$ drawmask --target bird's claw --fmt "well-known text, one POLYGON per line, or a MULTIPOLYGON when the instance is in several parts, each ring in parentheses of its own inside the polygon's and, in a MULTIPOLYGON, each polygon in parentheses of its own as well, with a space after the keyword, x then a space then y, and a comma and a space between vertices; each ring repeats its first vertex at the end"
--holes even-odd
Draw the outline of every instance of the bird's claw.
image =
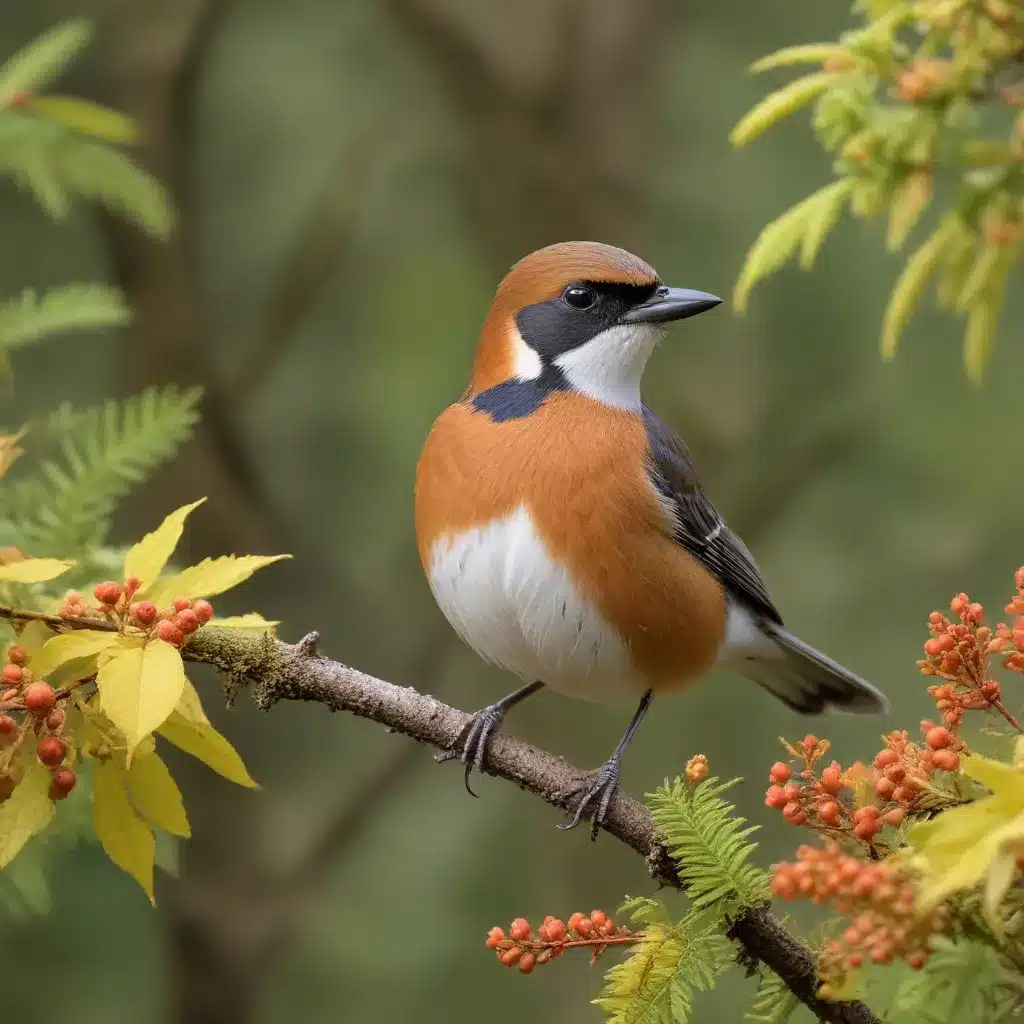
POLYGON ((620 768, 620 760, 616 757, 612 757, 598 770, 577 804, 573 819, 567 824, 558 824, 560 830, 570 830, 576 827, 583 819, 589 807, 594 806, 594 811, 591 817, 591 840, 595 841, 605 818, 609 805, 619 786, 620 768))
POLYGON ((477 796, 470 786, 469 781, 473 768, 482 771, 487 744, 493 732, 501 725, 506 709, 499 702, 488 706, 474 713, 455 739, 446 750, 435 755, 435 761, 439 763, 458 758, 465 767, 464 782, 467 792, 472 796, 477 796))

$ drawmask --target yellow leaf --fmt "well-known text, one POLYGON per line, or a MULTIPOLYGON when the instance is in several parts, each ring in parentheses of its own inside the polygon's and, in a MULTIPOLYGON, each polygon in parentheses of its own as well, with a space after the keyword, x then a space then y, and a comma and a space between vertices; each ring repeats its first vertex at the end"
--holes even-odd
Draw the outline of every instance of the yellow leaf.
POLYGON ((126 778, 124 766, 113 757, 105 761, 97 761, 93 778, 93 818, 95 831, 106 853, 113 862, 137 881, 146 893, 150 901, 154 903, 153 882, 155 855, 155 840, 151 826, 134 811, 126 793, 126 778))
POLYGON ((85 672, 85 677, 95 671, 95 661, 100 652, 118 643, 118 634, 114 632, 103 632, 92 630, 76 630, 71 632, 56 635, 47 641, 38 652, 33 655, 30 666, 35 678, 45 678, 56 669, 66 663, 78 659, 91 659, 93 663, 92 669, 85 672))
POLYGON ((180 791, 165 763, 155 752, 147 756, 136 758, 128 773, 128 789, 130 798, 136 809, 152 824, 174 835, 186 838, 190 837, 190 829, 180 791))
POLYGON ((115 144, 133 144, 139 141, 138 127, 132 119, 119 112, 92 102, 75 97, 57 96, 31 96, 24 101, 25 108, 45 118, 57 122, 74 131, 115 144))
POLYGON ((144 537, 127 552, 124 565, 125 578, 135 576, 142 582, 142 591, 156 580, 174 551, 180 539, 187 516, 207 499, 203 498, 191 504, 182 507, 169 514, 157 529, 144 537))
POLYGON ((940 309, 949 309, 954 305, 965 284, 968 275, 974 263, 976 243, 975 236, 967 226, 960 222, 958 230, 949 238, 945 246, 941 262, 940 276, 936 291, 936 301, 940 309))
POLYGON ((895 285, 885 313, 882 332, 881 352, 883 360, 891 360, 895 355, 904 328, 917 305, 924 287, 940 260, 947 240, 957 229, 956 218, 952 217, 944 221, 930 237, 911 255, 895 285))
POLYGON ((49 581, 66 572, 74 566, 75 562, 48 558, 29 558, 0 566, 0 581, 4 581, 29 584, 49 581))
POLYGON ((25 759, 25 773, 12 794, 0 807, 0 868, 6 867, 30 839, 48 826, 55 814, 53 802, 48 797, 50 775, 34 757, 25 759))
POLYGON ((24 647, 30 657, 34 656, 43 645, 56 634, 47 624, 38 620, 34 620, 27 622, 18 634, 17 643, 24 647))
POLYGON ((1016 849, 1009 847, 1001 850, 993 861, 986 877, 983 895, 983 913, 990 926, 997 935, 1001 935, 1003 931, 1003 923, 999 910, 1003 900, 1018 872, 1017 860, 1018 854, 1016 849))
POLYGON ((983 294, 998 276, 1001 265, 1005 263, 1008 247, 996 244, 986 244, 978 256, 969 274, 957 299, 956 308, 962 313, 978 303, 983 294))
POLYGON ((186 677, 186 680, 181 699, 177 705, 176 712, 191 722, 203 725, 210 725, 209 720, 202 706, 200 697, 194 686, 186 677))
POLYGON ((220 618, 213 618, 208 625, 222 628, 261 633, 265 632, 275 636, 279 620, 267 620, 257 613, 249 613, 244 615, 220 618))
POLYGON ((896 251, 901 247, 931 200, 933 175, 930 170, 917 169, 910 172, 894 191, 890 206, 890 216, 886 247, 891 251, 896 251))
POLYGON ((147 598, 162 607, 178 596, 193 598, 209 597, 233 588, 248 578, 259 569, 282 559, 290 558, 290 555, 261 556, 226 556, 206 559, 197 565, 187 568, 178 574, 161 581, 146 594, 147 598))
POLYGON ((1024 809, 1024 774, 1009 765, 975 754, 962 759, 961 765, 963 773, 976 781, 994 793, 1015 795, 1022 803, 1022 809, 1024 809))
POLYGON ((250 788, 259 788, 246 769, 239 755, 225 738, 210 725, 200 725, 189 721, 176 712, 158 729, 159 734, 179 748, 200 760, 228 780, 250 788))
POLYGON ((857 60, 857 56, 846 47, 835 43, 814 43, 786 47, 759 59, 751 67, 751 71, 757 73, 778 68, 810 63, 823 64, 827 61, 847 62, 851 68, 857 60))
POLYGON ((829 72, 818 72, 797 79, 766 97, 743 117, 730 134, 730 142, 738 147, 746 144, 784 118, 789 116, 816 98, 836 82, 836 76, 829 72))
POLYGON ((113 647, 100 665, 97 680, 103 712, 126 738, 129 758, 142 739, 158 728, 174 710, 182 696, 186 679, 180 653, 175 647, 155 638, 142 647, 113 647))

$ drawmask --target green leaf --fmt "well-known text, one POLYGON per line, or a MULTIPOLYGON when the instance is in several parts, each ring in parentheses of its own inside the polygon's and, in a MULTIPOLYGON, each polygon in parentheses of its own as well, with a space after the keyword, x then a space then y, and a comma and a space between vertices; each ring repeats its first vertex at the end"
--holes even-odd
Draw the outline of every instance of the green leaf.
POLYGON ((172 386, 150 389, 124 402, 109 401, 102 406, 76 412, 64 404, 33 438, 58 447, 62 459, 42 458, 35 471, 0 491, 0 514, 16 523, 21 533, 21 546, 40 554, 88 556, 104 542, 117 501, 161 464, 169 459, 189 436, 198 417, 199 388, 181 392, 172 386))
POLYGON ((807 270, 811 268, 823 243, 834 226, 853 190, 853 180, 845 177, 818 192, 819 201, 814 204, 807 218, 805 230, 802 241, 799 263, 801 269, 807 270))
POLYGON ((186 680, 181 655, 178 649, 158 639, 151 639, 143 647, 132 644, 121 638, 123 643, 107 650, 101 660, 97 678, 101 710, 126 738, 129 756, 140 743, 164 723, 174 710, 182 696, 186 680))
POLYGON ((750 1008, 744 1015, 744 1019, 759 1024, 786 1024, 800 1005, 800 1001, 788 988, 779 976, 765 967, 760 981, 757 994, 750 1008))
POLYGON ((129 796, 136 809, 152 824, 174 835, 185 838, 190 836, 190 828, 179 789, 165 763, 156 753, 134 759, 127 776, 129 796))
POLYGON ((75 131, 112 144, 133 144, 139 142, 139 130, 135 122, 126 115, 96 103, 76 97, 64 96, 31 97, 25 104, 26 109, 75 131))
POLYGON ((800 78, 770 94, 745 115, 732 131, 729 138, 732 145, 739 147, 746 144, 780 121, 789 116, 818 97, 836 82, 836 76, 829 72, 818 72, 800 78))
POLYGON ((906 176, 895 190, 890 205, 890 217, 886 245, 891 252, 901 248, 931 200, 932 194, 932 172, 924 170, 913 170, 906 176))
POLYGON ((176 711, 168 719, 157 731, 160 735, 187 753, 200 760, 228 780, 249 788, 258 788, 258 784, 252 779, 240 757, 228 741, 209 724, 204 725, 188 720, 176 711))
POLYGON ((52 288, 39 297, 32 288, 24 289, 20 297, 8 300, 0 308, 0 347, 7 349, 15 348, 55 334, 123 326, 130 321, 131 315, 120 290, 101 284, 74 284, 52 288))
POLYGON ((678 867, 688 895, 694 907, 702 910, 714 906, 724 912, 740 907, 755 906, 770 898, 767 875, 749 860, 755 846, 747 838, 757 830, 757 826, 744 827, 745 821, 722 796, 735 782, 724 783, 710 777, 692 788, 680 779, 666 783, 647 798, 654 822, 678 867))
POLYGON ((88 43, 92 33, 89 23, 81 18, 65 23, 48 31, 13 56, 0 67, 0 107, 7 107, 18 94, 36 92, 58 77, 64 68, 88 43))
POLYGON ((204 502, 207 498, 202 498, 197 501, 177 509, 166 517, 156 530, 148 534, 128 551, 125 558, 124 569, 125 578, 135 576, 141 581, 142 589, 154 582, 162 571, 176 548, 183 531, 185 520, 192 511, 204 502))
POLYGON ((786 47, 759 59, 751 67, 751 71, 756 73, 799 64, 823 64, 827 61, 845 61, 851 64, 856 60, 856 55, 846 46, 835 43, 813 43, 786 47))
POLYGON ((145 597, 162 607, 175 597, 202 598, 217 595, 238 585, 261 568, 283 559, 289 559, 291 555, 257 556, 253 555, 241 556, 228 555, 216 558, 210 558, 175 575, 160 581, 145 593, 145 597))
POLYGON ((135 879, 147 894, 150 902, 154 902, 153 881, 155 854, 155 842, 152 827, 136 813, 127 798, 125 766, 113 758, 103 761, 97 761, 94 773, 94 827, 101 844, 112 861, 135 879))

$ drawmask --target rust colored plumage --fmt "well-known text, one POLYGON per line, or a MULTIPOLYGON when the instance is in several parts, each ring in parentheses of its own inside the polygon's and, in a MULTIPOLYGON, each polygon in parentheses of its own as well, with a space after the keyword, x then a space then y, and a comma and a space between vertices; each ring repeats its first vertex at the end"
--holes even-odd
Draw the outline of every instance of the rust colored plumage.
POLYGON ((558 294, 568 281, 579 280, 642 285, 659 283, 658 274, 650 265, 625 250, 596 242, 567 242, 549 246, 533 252, 514 265, 501 283, 484 325, 472 370, 467 395, 472 395, 509 379, 513 374, 515 335, 515 314, 525 306, 551 298, 558 294))
POLYGON ((726 611, 724 592, 712 575, 671 537, 666 514, 649 479, 646 462, 636 456, 648 449, 643 420, 633 412, 612 408, 577 394, 555 393, 532 416, 498 424, 464 404, 453 405, 438 418, 424 448, 416 481, 416 525, 421 559, 428 572, 434 541, 484 525, 524 505, 551 557, 564 566, 581 594, 628 646, 633 664, 650 687, 656 690, 681 685, 711 666, 722 641, 726 611))

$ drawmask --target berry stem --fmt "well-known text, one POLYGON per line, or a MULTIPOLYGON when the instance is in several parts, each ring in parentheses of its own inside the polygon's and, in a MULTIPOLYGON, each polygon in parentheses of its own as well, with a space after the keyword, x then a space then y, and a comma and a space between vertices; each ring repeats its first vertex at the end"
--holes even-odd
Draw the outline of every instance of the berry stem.
POLYGON ((991 702, 993 707, 999 712, 1018 733, 1024 734, 1024 728, 1021 724, 1005 706, 1000 699, 997 698, 991 702))

